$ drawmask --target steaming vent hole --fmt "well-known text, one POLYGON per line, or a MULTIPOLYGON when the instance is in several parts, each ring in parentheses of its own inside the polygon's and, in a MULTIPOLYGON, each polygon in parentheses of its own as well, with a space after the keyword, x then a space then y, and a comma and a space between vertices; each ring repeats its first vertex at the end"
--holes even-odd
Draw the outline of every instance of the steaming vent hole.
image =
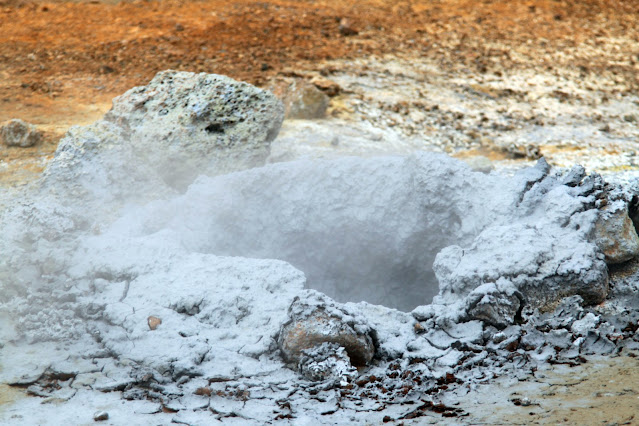
POLYGON ((206 132, 211 133, 224 133, 224 129, 221 123, 212 123, 205 127, 206 132))
POLYGON ((191 186, 181 210, 190 212, 188 217, 182 218, 184 243, 195 251, 224 255, 285 260, 306 274, 308 287, 318 290, 341 302, 368 302, 407 311, 430 302, 439 289, 432 267, 436 255, 443 248, 453 244, 464 245, 471 241, 475 234, 466 231, 461 214, 468 206, 458 206, 456 193, 447 186, 450 179, 428 179, 418 186, 414 183, 409 161, 399 156, 366 160, 344 159, 337 161, 305 161, 275 164, 267 167, 211 178, 202 177, 191 186))

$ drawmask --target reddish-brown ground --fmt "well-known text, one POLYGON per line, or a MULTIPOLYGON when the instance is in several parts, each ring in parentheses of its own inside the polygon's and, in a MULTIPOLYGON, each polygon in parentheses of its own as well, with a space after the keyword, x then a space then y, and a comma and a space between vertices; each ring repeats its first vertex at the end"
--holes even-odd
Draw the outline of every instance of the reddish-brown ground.
POLYGON ((95 0, 75 2, 67 1, 0 0, 0 122, 13 118, 21 118, 36 124, 48 134, 47 142, 38 148, 0 150, 0 160, 17 165, 16 160, 39 158, 18 167, 41 170, 44 160, 55 149, 57 138, 72 124, 87 124, 99 118, 108 108, 113 97, 136 85, 145 84, 158 70, 173 69, 219 73, 260 85, 279 73, 319 69, 323 60, 387 54, 428 59, 446 69, 499 74, 500 70, 521 67, 547 70, 573 68, 582 73, 611 74, 625 81, 628 91, 638 92, 639 85, 639 0, 360 0, 347 2, 342 0, 177 0, 131 1, 95 0))
MULTIPOLYGON (((582 43, 596 43, 598 38, 632 37, 639 42, 639 0, 508 0, 417 0, 409 1, 363 0, 348 2, 337 0, 266 0, 142 1, 36 2, 16 0, 0 0, 0 121, 18 116, 45 124, 78 113, 81 122, 89 104, 104 102, 134 85, 145 84, 157 71, 168 68, 224 74, 259 85, 282 70, 314 68, 319 60, 386 53, 416 55, 486 73, 495 62, 507 67, 535 63, 542 52, 569 49, 582 43), (359 34, 346 36, 340 32, 340 22, 344 18, 359 34)), ((621 56, 626 60, 610 62, 609 58, 570 57, 571 65, 593 72, 614 72, 626 75, 635 90, 638 86, 635 65, 639 51, 628 51, 621 56)), ((549 67, 568 64, 538 63, 549 67)))

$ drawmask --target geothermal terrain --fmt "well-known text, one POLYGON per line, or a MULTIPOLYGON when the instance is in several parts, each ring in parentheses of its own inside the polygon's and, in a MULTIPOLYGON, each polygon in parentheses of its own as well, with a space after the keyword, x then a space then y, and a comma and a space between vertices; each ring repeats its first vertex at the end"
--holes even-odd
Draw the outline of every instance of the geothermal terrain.
POLYGON ((49 2, 0 0, 0 424, 557 424, 636 424, 639 404, 639 181, 639 1, 358 1, 109 1, 49 2))

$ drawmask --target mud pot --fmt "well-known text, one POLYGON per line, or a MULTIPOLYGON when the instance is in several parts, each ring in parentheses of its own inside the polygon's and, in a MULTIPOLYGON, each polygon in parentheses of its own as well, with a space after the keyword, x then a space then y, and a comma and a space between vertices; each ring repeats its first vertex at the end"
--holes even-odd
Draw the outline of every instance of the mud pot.
POLYGON ((381 424, 635 424, 639 343, 639 156, 639 1, 362 1, 351 4, 335 1, 0 1, 0 420, 9 424, 177 423, 184 424, 381 424))

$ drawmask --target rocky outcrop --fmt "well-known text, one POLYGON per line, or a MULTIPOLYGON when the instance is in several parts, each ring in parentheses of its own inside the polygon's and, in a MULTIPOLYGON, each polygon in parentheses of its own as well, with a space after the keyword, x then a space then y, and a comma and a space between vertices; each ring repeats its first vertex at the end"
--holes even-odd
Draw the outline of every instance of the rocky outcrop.
POLYGON ((0 139, 3 144, 9 147, 20 147, 24 148, 33 146, 40 142, 42 138, 42 134, 35 126, 20 119, 13 119, 4 124, 0 128, 0 139))
POLYGON ((594 201, 603 196, 599 176, 584 177, 583 168, 572 170, 565 175, 554 174, 542 159, 536 167, 520 173, 515 179, 520 181, 521 191, 510 221, 487 226, 468 247, 451 246, 442 250, 435 259, 434 269, 440 284, 440 293, 434 300, 434 304, 450 305, 451 309, 441 318, 480 319, 499 327, 514 323, 516 315, 524 308, 548 310, 553 309, 562 298, 578 294, 589 304, 601 303, 608 294, 608 269, 597 246, 589 240, 599 214, 594 201))

